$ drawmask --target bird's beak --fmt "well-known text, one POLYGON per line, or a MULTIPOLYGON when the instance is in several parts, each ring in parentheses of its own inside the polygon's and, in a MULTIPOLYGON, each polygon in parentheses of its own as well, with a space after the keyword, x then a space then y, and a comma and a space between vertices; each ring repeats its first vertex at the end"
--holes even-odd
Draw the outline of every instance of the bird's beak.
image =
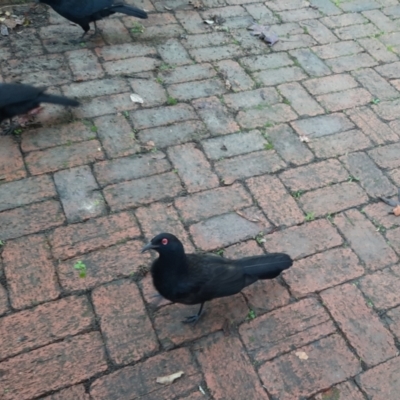
POLYGON ((141 253, 143 253, 149 250, 158 248, 158 246, 153 244, 154 243, 149 242, 147 245, 142 248, 141 253))

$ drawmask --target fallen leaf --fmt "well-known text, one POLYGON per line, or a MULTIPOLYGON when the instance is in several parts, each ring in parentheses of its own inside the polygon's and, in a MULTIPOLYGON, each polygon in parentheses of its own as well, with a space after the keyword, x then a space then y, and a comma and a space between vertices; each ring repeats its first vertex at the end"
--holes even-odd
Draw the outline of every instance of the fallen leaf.
POLYGON ((303 360, 307 360, 309 358, 307 354, 305 352, 299 351, 300 352, 296 352, 295 354, 299 359, 303 360))
POLYGON ((397 205, 393 210, 394 215, 396 216, 400 216, 400 205, 397 205))
POLYGON ((181 377, 184 373, 183 371, 180 371, 173 374, 166 376, 161 377, 157 377, 156 382, 162 384, 168 384, 172 383, 177 379, 181 377))
POLYGON ((143 100, 139 95, 135 94, 131 94, 130 97, 131 101, 136 103, 140 103, 143 104, 144 102, 143 100))
POLYGON ((256 222, 254 223, 260 222, 260 219, 256 217, 250 217, 243 213, 239 211, 236 211, 237 214, 243 218, 244 218, 249 221, 252 222, 256 222))
POLYGON ((248 30, 252 30, 251 35, 256 36, 258 36, 263 40, 272 46, 278 41, 279 41, 277 34, 272 31, 270 31, 270 27, 257 24, 254 24, 247 28, 248 30))
POLYGON ((7 26, 3 25, 1 25, 0 30, 1 35, 6 36, 10 35, 9 34, 7 26))
POLYGON ((310 141, 310 139, 306 136, 300 136, 300 141, 303 142, 309 143, 310 141))

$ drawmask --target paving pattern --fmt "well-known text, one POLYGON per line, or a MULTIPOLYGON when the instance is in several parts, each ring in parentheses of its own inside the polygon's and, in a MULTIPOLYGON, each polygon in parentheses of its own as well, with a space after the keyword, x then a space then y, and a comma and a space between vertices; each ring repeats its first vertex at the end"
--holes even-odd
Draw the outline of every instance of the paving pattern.
POLYGON ((26 13, 32 24, 0 38, 0 81, 44 85, 52 92, 80 99, 82 106, 73 110, 49 105, 18 136, 0 136, 0 398, 4 400, 129 400, 218 399, 323 400, 399 400, 400 387, 400 218, 388 213, 391 208, 378 200, 378 196, 395 197, 400 183, 400 4, 399 0, 273 0, 265 2, 254 0, 139 0, 127 1, 149 11, 148 21, 118 15, 98 23, 102 34, 73 45, 82 31, 43 6, 14 5, 14 14, 26 13), (202 320, 194 327, 181 324, 180 319, 198 309, 158 300, 147 272, 152 256, 138 253, 143 245, 161 230, 178 234, 188 252, 198 250, 238 257, 282 250, 296 259, 293 268, 274 281, 258 282, 238 295, 208 303, 202 320), (254 21, 269 26, 281 39, 272 48, 245 29, 254 21), (169 386, 156 384, 156 378, 183 370, 185 374, 169 386), (130 100, 132 92, 142 97, 143 105, 130 100), (208 26, 203 19, 218 21, 208 26))

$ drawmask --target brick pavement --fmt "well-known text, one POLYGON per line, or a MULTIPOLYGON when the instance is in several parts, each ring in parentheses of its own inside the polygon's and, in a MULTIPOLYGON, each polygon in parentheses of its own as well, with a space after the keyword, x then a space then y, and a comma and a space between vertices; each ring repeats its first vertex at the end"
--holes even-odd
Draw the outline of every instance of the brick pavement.
POLYGON ((42 6, 28 12, 30 5, 13 6, 15 15, 27 12, 32 24, 0 39, 0 80, 49 86, 49 91, 77 98, 83 106, 72 110, 50 105, 17 137, 0 137, 0 398, 6 400, 228 399, 313 400, 398 400, 400 388, 400 219, 388 214, 390 208, 377 200, 378 196, 394 197, 400 184, 400 4, 399 0, 242 0, 163 0, 127 0, 149 11, 148 21, 117 15, 99 23, 102 34, 76 45, 69 42, 82 32, 42 6), (138 254, 144 243, 163 229, 179 235, 188 251, 217 251, 231 258, 284 250, 296 260, 294 266, 276 281, 258 282, 237 295, 208 303, 204 317, 194 328, 178 322, 191 308, 156 299, 147 270, 152 256, 138 254), (272 49, 245 30, 253 19, 271 26, 281 39, 272 49), (182 370, 184 375, 168 387, 156 383, 156 378, 182 370), (225 22, 209 26, 202 22, 217 15, 225 22), (132 92, 144 99, 142 106, 129 100, 132 92))

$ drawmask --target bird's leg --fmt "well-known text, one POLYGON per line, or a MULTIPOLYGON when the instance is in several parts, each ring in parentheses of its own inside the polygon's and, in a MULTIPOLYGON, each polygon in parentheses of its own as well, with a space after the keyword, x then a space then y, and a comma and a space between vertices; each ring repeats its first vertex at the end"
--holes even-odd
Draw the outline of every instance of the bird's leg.
POLYGON ((201 305, 199 310, 197 314, 190 316, 184 318, 186 319, 181 322, 185 323, 193 323, 195 324, 199 319, 201 315, 204 304, 204 301, 201 305))
POLYGON ((18 123, 13 124, 12 118, 9 118, 9 127, 1 132, 2 135, 9 135, 13 133, 14 131, 19 125, 18 123))
POLYGON ((95 29, 94 35, 97 35, 98 34, 98 30, 97 26, 96 21, 94 21, 94 25, 95 29))

